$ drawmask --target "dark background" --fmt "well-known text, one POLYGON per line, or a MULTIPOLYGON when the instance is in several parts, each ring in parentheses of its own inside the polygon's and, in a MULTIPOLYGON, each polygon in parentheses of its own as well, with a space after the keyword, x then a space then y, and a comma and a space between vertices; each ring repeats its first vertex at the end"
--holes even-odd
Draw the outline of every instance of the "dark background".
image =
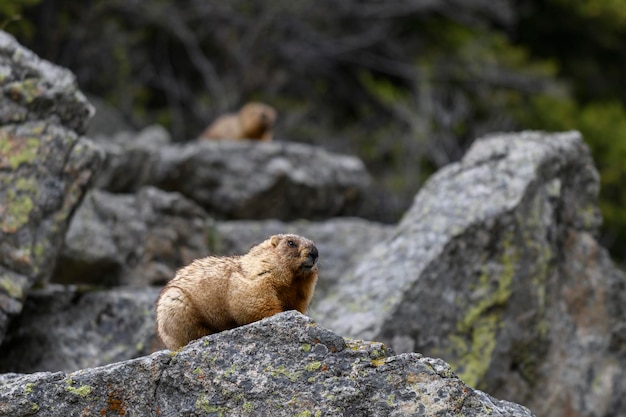
POLYGON ((168 128, 176 142, 193 140, 213 118, 252 99, 269 103, 280 112, 274 138, 316 144, 333 151, 355 154, 362 158, 375 179, 372 219, 394 223, 404 211, 425 179, 438 168, 460 158, 475 138, 491 132, 529 129, 580 130, 591 148, 603 181, 600 202, 605 221, 601 238, 619 264, 626 264, 626 46, 626 0, 529 0, 525 1, 445 0, 416 1, 332 0, 219 1, 113 0, 15 0, 0 3, 0 26, 42 57, 74 71, 82 91, 119 110, 127 126, 137 129, 156 122, 168 128))

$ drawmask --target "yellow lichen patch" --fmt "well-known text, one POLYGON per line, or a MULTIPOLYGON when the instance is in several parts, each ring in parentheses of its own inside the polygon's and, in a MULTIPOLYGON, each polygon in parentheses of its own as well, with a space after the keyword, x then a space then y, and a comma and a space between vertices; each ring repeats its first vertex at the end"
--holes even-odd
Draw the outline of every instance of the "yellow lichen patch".
POLYGON ((92 392, 92 387, 88 385, 82 385, 79 387, 75 387, 73 386, 74 382, 69 376, 66 380, 66 385, 65 389, 73 394, 78 395, 82 397, 86 397, 88 395, 92 392))
POLYGON ((489 368, 493 352, 496 346, 497 334, 501 325, 501 312, 511 296, 513 280, 519 257, 517 250, 511 243, 513 235, 509 234, 505 239, 503 245, 503 254, 500 260, 501 269, 498 276, 492 276, 486 267, 479 278, 475 290, 482 294, 482 298, 467 308, 464 316, 457 324, 456 333, 450 336, 450 349, 453 355, 443 354, 453 366, 462 380, 470 386, 477 387, 489 368))
POLYGON ((320 368, 321 368, 321 362, 317 361, 315 361, 305 366, 305 369, 310 372, 317 370, 320 368))
POLYGON ((15 137, 5 131, 0 131, 0 168, 9 168, 14 170, 24 163, 32 164, 36 160, 38 149, 40 145, 40 139, 33 137, 15 137))
POLYGON ((2 231, 6 233, 14 233, 29 221, 29 216, 34 208, 33 197, 37 195, 38 185, 35 179, 29 178, 18 178, 10 189, 6 193, 6 201, 3 201, 0 207, 0 212, 2 212, 2 231))
POLYGON ((220 417, 224 415, 224 412, 228 412, 229 410, 227 407, 212 405, 209 400, 204 393, 197 400, 195 406, 197 410, 200 410, 206 413, 215 413, 220 417))
POLYGON ((371 362, 371 364, 375 367, 377 367, 383 365, 385 363, 385 359, 384 358, 381 358, 377 359, 373 359, 371 362))

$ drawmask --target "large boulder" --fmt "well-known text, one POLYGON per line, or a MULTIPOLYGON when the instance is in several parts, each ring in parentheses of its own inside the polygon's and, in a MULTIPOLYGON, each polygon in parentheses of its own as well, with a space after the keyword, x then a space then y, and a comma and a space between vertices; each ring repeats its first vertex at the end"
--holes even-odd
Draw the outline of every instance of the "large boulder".
POLYGON ((317 305, 318 321, 339 333, 387 343, 399 351, 416 351, 448 360, 465 382, 503 398, 521 402, 543 416, 615 416, 626 411, 626 381, 621 370, 626 369, 625 331, 626 325, 626 281, 594 238, 601 220, 597 205, 599 179, 588 149, 577 132, 553 134, 526 132, 491 136, 475 142, 463 160, 439 171, 429 180, 391 236, 372 248, 358 265, 346 275, 334 293, 317 305))
POLYGON ((23 301, 34 282, 46 282, 51 275, 71 214, 81 199, 101 159, 100 151, 80 136, 93 109, 77 88, 74 76, 69 72, 40 59, 17 43, 14 38, 0 30, 0 283, 0 344, 3 339, 10 319, 21 311, 23 301))
POLYGON ((120 288, 109 290, 88 290, 70 286, 49 285, 43 289, 35 289, 30 292, 21 315, 14 320, 0 349, 0 372, 75 371, 79 369, 98 366, 146 355, 163 347, 155 334, 155 304, 160 288, 120 288))
POLYGON ((27 375, 11 374, 0 375, 0 414, 14 417, 29 416, 37 413, 52 417, 88 415, 171 416, 314 416, 329 415, 402 416, 410 415, 439 416, 533 416, 529 410, 517 404, 497 400, 482 392, 471 389, 456 376, 445 362, 415 354, 396 355, 380 343, 345 339, 319 326, 308 318, 295 312, 286 312, 249 325, 203 338, 190 344, 179 352, 162 351, 147 357, 93 369, 86 369, 69 374, 44 372, 27 375))
POLYGON ((236 219, 273 219, 290 220, 303 218, 316 219, 358 214, 370 181, 369 176, 361 160, 355 157, 330 153, 318 147, 294 143, 246 141, 194 141, 184 144, 167 144, 169 138, 153 126, 149 132, 143 131, 135 137, 121 133, 107 140, 98 140, 108 156, 96 186, 112 192, 133 192, 143 185, 153 185, 164 190, 180 192, 203 207, 211 214, 221 218, 236 219))
POLYGON ((134 194, 114 194, 101 190, 90 191, 72 219, 52 281, 66 284, 125 285, 139 286, 146 285, 162 285, 174 276, 177 269, 195 259, 209 254, 210 220, 204 210, 178 193, 170 193, 151 187, 144 187, 134 194))

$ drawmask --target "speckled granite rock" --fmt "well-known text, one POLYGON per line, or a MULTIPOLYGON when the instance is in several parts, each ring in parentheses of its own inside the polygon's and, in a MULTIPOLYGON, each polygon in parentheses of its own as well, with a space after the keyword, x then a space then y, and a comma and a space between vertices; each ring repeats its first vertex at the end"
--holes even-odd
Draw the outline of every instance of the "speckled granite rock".
POLYGON ((526 405, 542 416, 614 416, 626 413, 626 379, 620 370, 626 369, 626 351, 623 334, 626 327, 626 280, 594 238, 600 219, 597 201, 599 178, 588 149, 577 132, 553 134, 528 132, 492 136, 476 141, 463 160, 438 171, 419 192, 412 206, 391 236, 373 248, 354 269, 347 274, 331 296, 317 305, 317 319, 324 325, 345 335, 385 342, 398 351, 415 351, 446 360, 469 385, 526 405))
POLYGON ((0 344, 4 336, 10 319, 21 311, 23 300, 34 283, 46 281, 50 276, 65 233, 70 215, 82 197, 90 180, 100 163, 100 152, 88 141, 80 137, 93 110, 78 90, 72 74, 36 57, 33 53, 20 46, 10 35, 0 31, 0 289, 0 344))
POLYGON ((42 289, 35 289, 30 291, 21 314, 12 324, 0 349, 0 372, 73 371, 84 368, 98 366, 142 356, 163 348, 155 333, 155 303, 161 288, 119 288, 107 290, 87 290, 71 286, 49 285, 42 289))
POLYGON ((380 343, 345 339, 323 328, 296 312, 286 312, 253 324, 203 338, 174 353, 162 351, 147 357, 93 369, 87 369, 69 374, 48 372, 25 375, 10 374, 0 375, 0 414, 15 417, 28 416, 37 413, 52 417, 116 415, 135 416, 333 416, 337 415, 368 416, 533 416, 529 410, 516 404, 497 400, 482 392, 471 389, 457 378, 445 362, 415 354, 395 355, 380 343))

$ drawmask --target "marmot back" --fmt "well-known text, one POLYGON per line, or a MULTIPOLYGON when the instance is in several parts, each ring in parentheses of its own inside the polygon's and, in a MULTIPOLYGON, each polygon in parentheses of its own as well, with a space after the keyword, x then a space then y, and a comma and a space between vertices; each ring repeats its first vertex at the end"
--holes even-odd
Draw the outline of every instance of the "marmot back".
POLYGON ((177 349, 202 336, 244 325, 281 312, 294 309, 305 313, 312 298, 318 275, 318 250, 312 241, 298 235, 282 234, 273 236, 252 248, 246 255, 226 257, 207 257, 196 260, 179 270, 176 275, 162 290, 157 303, 157 331, 164 344, 171 350, 177 349))
POLYGON ((268 105, 256 102, 251 102, 242 107, 238 113, 231 113, 223 115, 217 118, 212 124, 208 126, 200 136, 203 139, 229 139, 233 140, 250 139, 264 141, 271 141, 273 135, 271 131, 277 117, 277 113, 275 109, 268 105))

